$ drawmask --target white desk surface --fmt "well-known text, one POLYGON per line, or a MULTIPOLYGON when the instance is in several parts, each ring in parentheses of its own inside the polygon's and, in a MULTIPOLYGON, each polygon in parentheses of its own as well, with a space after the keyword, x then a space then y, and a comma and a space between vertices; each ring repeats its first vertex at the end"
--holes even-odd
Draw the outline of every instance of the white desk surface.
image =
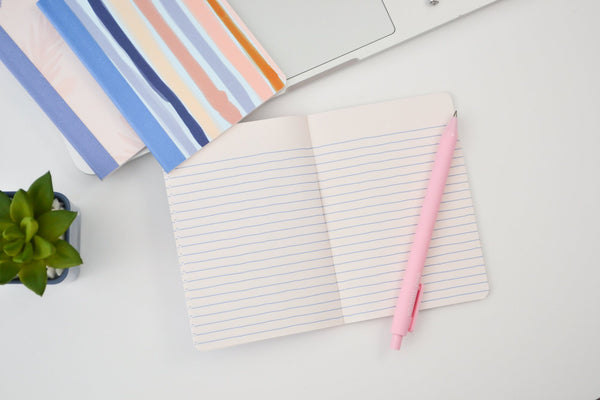
POLYGON ((49 168, 57 190, 68 194, 82 213, 82 255, 85 261, 78 281, 49 288, 42 299, 18 286, 0 287, 0 399, 185 399, 189 398, 308 399, 381 399, 385 398, 446 399, 597 399, 600 395, 600 244, 600 23, 600 2, 593 0, 501 0, 496 4, 379 55, 288 92, 255 112, 251 119, 312 112, 444 90, 453 94, 460 116, 460 132, 467 161, 491 287, 490 296, 482 301, 423 312, 400 352, 391 352, 388 318, 203 353, 193 350, 160 166, 151 156, 136 160, 102 182, 75 169, 58 131, 2 64, 0 68, 0 189, 9 190, 26 185, 49 168))

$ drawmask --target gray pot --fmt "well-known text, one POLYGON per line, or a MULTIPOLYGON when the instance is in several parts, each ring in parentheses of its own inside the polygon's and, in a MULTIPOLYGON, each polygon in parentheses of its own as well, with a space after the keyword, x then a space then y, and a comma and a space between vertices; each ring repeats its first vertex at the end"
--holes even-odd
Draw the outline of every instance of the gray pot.
MULTIPOLYGON (((64 234, 64 240, 71 244, 79 253, 80 249, 80 229, 81 223, 80 212, 71 225, 64 234)), ((64 270, 60 275, 54 278, 48 278, 47 284, 51 285, 53 284, 57 284, 66 280, 69 281, 73 280, 78 276, 80 267, 76 266, 64 270)), ((63 205, 64 209, 70 211, 75 211, 67 197, 63 194, 59 192, 54 192, 55 199, 59 200, 63 205)), ((11 284, 21 284, 21 283, 18 277, 9 282, 11 284)), ((16 192, 5 192, 5 194, 12 198, 16 192)))

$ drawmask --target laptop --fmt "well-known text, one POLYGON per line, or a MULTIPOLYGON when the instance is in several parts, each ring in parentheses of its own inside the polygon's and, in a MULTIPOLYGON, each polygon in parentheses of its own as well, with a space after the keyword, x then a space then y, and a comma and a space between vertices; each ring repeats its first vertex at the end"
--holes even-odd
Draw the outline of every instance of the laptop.
POLYGON ((288 79, 287 87, 291 87, 325 72, 358 61, 492 3, 498 0, 292 0, 228 0, 233 8, 282 70, 288 79))
MULTIPOLYGON (((251 0, 227 0, 287 77, 286 89, 343 66, 358 61, 492 3, 498 0, 251 0)), ((76 151, 66 142, 71 156, 77 167, 84 172, 92 174, 91 170, 76 151)), ((146 149, 137 156, 147 154, 146 149)))

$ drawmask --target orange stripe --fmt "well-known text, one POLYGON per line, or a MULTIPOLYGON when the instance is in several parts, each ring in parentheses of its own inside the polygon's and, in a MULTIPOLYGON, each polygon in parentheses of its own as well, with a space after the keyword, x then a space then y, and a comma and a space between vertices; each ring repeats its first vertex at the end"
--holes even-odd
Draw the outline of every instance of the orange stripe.
POLYGON ((240 112, 229 100, 226 93, 218 89, 209 77, 160 15, 158 11, 152 3, 148 0, 134 0, 135 3, 161 37, 189 74, 192 79, 204 94, 207 99, 225 120, 233 124, 239 121, 242 117, 240 112))
POLYGON ((221 5, 231 18, 233 21, 252 44, 266 61, 275 71, 285 85, 286 81, 285 75, 280 69, 274 60, 270 56, 269 54, 244 23, 239 16, 234 10, 229 3, 228 0, 219 0, 221 5))
POLYGON ((225 25, 256 64, 268 80, 275 91, 278 91, 284 87, 284 83, 273 69, 260 54, 257 50, 238 27, 219 3, 215 0, 206 0, 225 25))
POLYGON ((219 18, 214 13, 210 7, 205 1, 191 0, 183 0, 188 9, 205 29, 211 38, 224 55, 244 78, 252 87, 262 100, 266 100, 273 96, 273 90, 262 73, 253 61, 249 59, 245 51, 239 47, 236 40, 229 34, 229 30, 224 26, 219 18))

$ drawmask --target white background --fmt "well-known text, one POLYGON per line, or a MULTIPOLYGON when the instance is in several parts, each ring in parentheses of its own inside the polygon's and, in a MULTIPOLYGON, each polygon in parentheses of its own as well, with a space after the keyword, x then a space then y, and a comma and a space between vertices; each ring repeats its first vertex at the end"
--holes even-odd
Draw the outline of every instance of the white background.
POLYGON ((49 169, 53 174, 56 190, 66 193, 82 212, 82 254, 85 264, 77 281, 49 288, 42 299, 18 286, 0 287, 0 399, 188 399, 239 398, 255 399, 371 399, 388 398, 451 399, 597 399, 600 395, 600 264, 597 253, 600 243, 600 104, 600 2, 593 0, 502 0, 493 5, 362 62, 299 87, 274 100, 252 115, 252 119, 313 112, 439 91, 449 91, 455 99, 491 288, 490 296, 482 301, 422 312, 414 334, 405 339, 400 353, 389 350, 391 320, 387 318, 204 353, 193 350, 172 234, 161 168, 150 155, 130 163, 102 182, 77 170, 71 161, 58 131, 2 64, 0 67, 0 190, 21 188, 49 169))

